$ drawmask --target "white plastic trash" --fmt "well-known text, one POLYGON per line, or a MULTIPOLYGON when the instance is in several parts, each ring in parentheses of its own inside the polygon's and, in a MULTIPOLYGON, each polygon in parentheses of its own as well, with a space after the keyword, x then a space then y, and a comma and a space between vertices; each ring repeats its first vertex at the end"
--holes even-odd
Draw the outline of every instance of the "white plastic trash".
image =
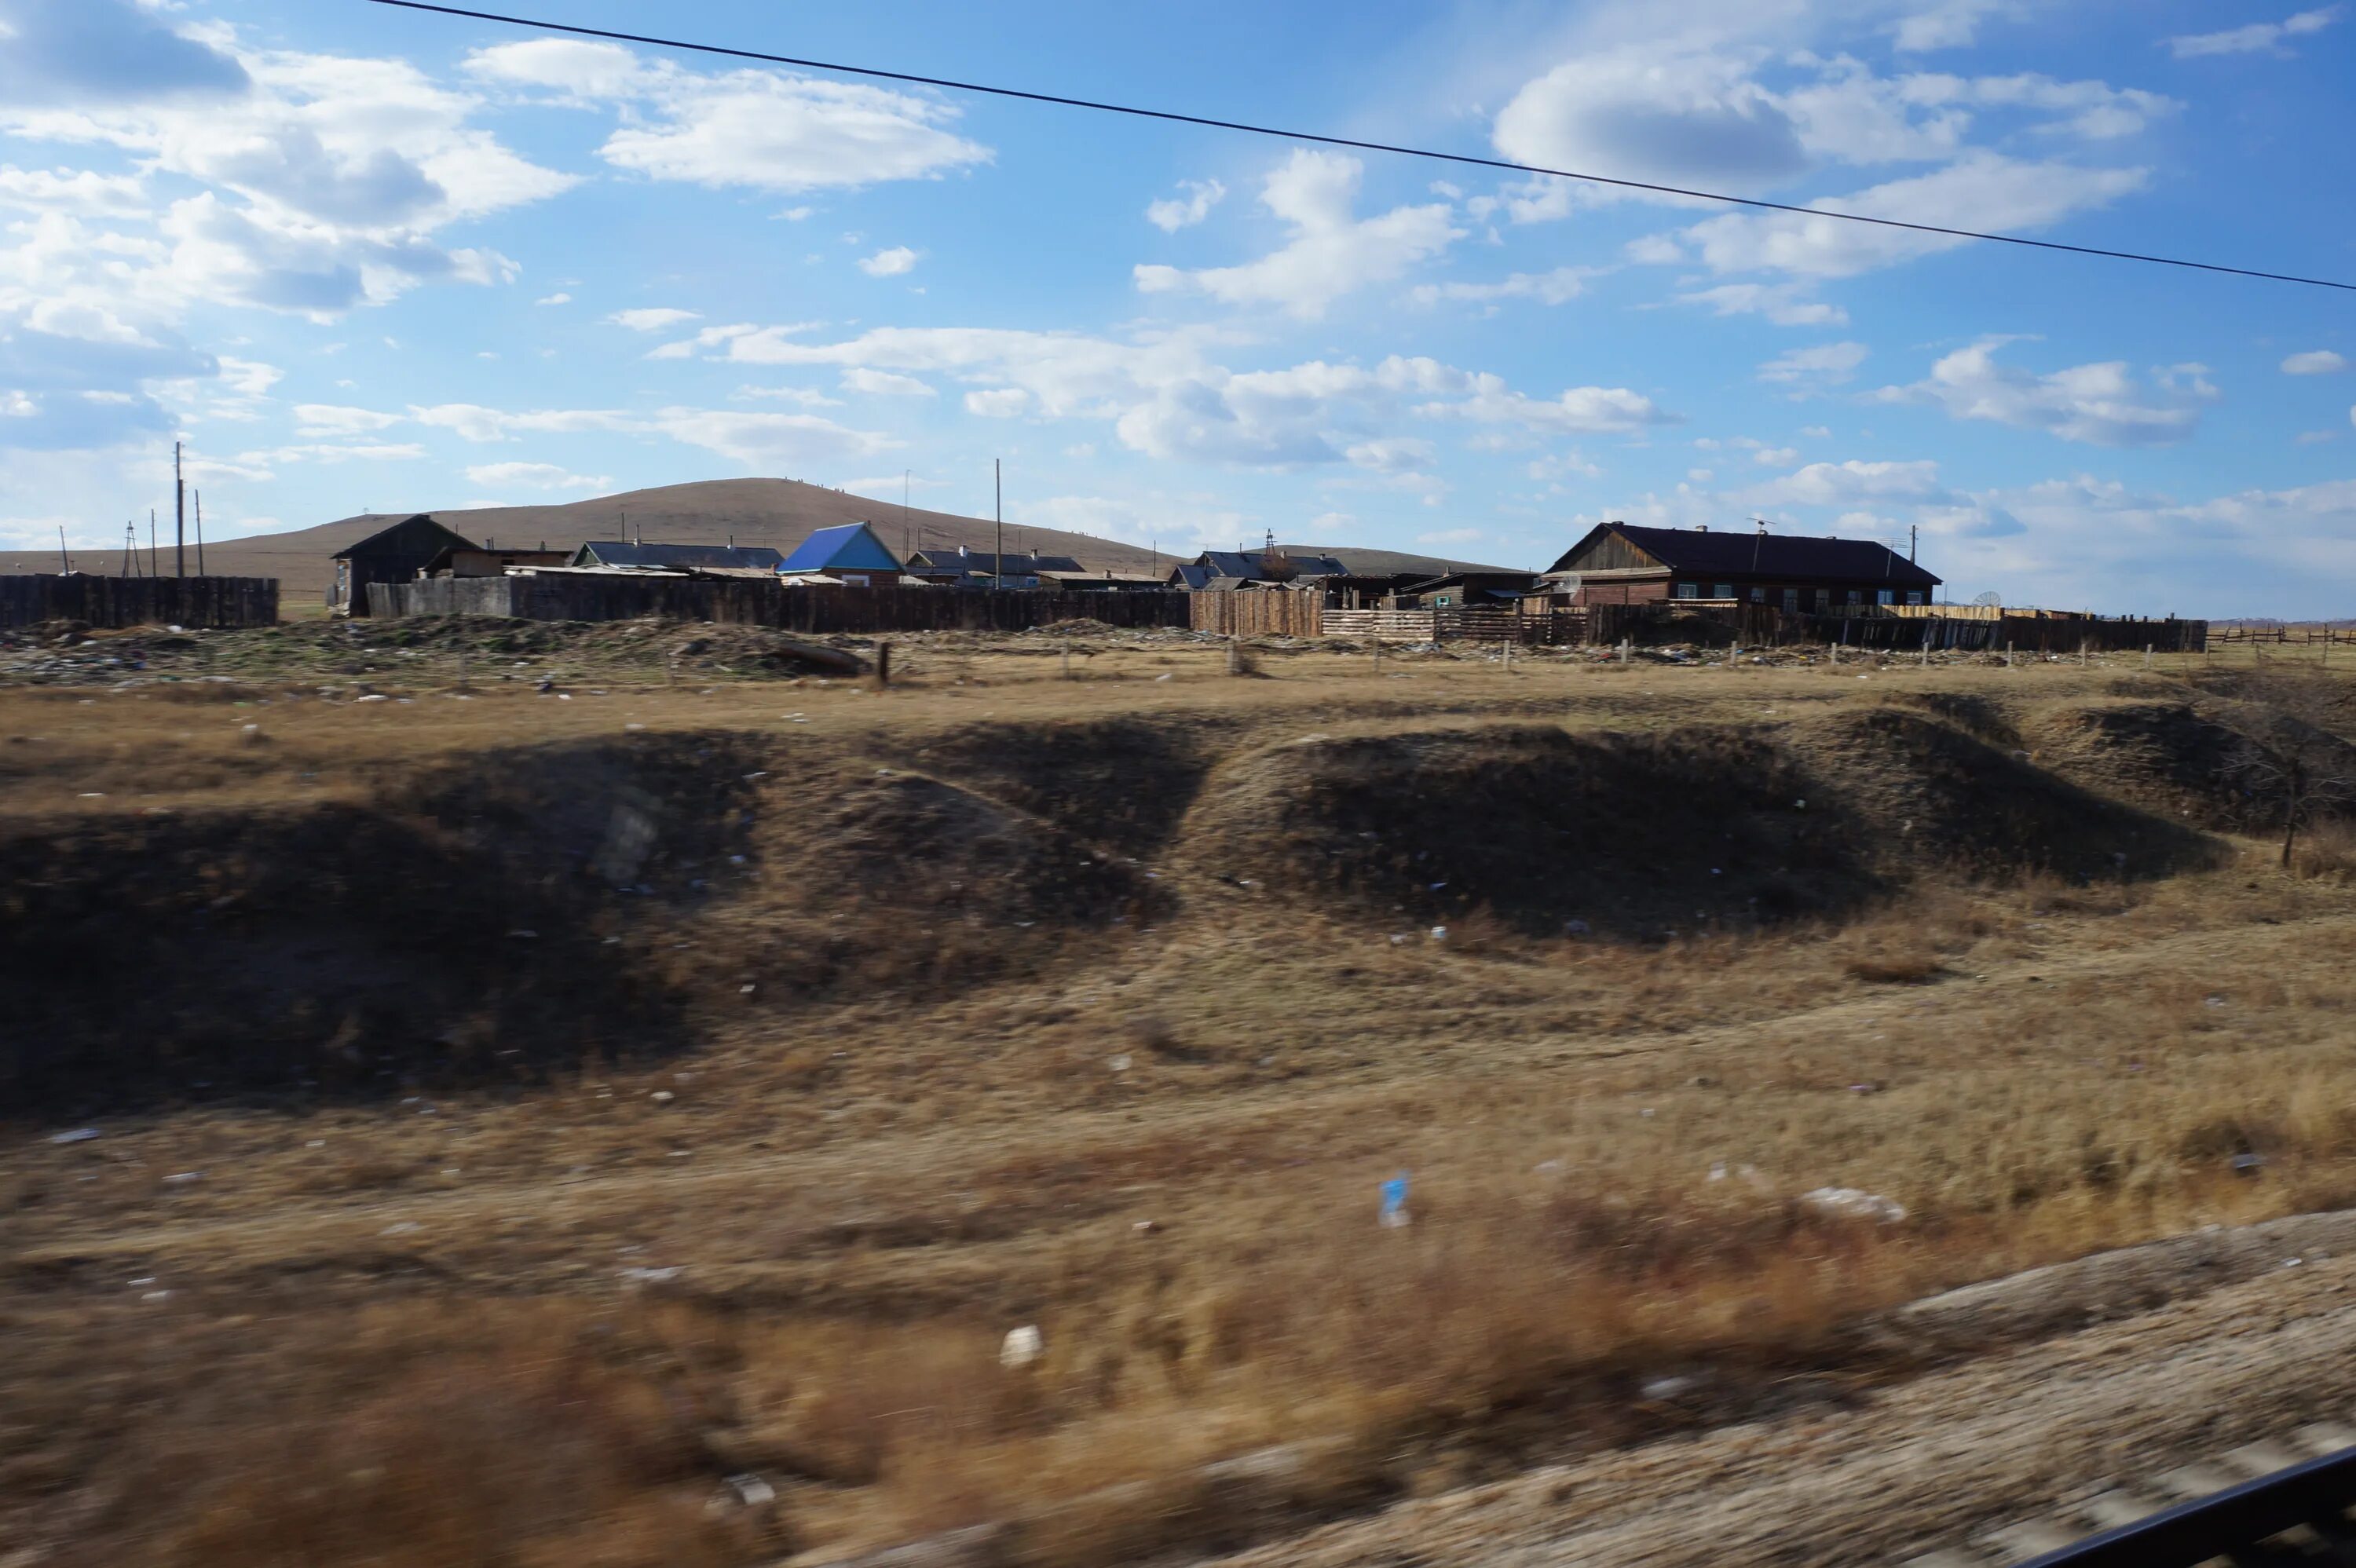
POLYGON ((1032 1364, 1044 1354, 1044 1338, 1038 1327, 1027 1325, 1010 1329, 1003 1339, 999 1357, 1002 1369, 1014 1370, 1032 1364))

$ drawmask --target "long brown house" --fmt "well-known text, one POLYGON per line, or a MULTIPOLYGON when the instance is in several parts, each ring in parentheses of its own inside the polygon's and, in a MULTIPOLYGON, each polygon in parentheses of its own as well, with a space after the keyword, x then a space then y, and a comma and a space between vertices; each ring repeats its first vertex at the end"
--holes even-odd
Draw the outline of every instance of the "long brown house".
POLYGON ((1942 580, 1878 541, 1776 534, 1763 528, 1726 531, 1647 528, 1612 522, 1596 526, 1551 567, 1545 576, 1560 601, 1578 605, 1679 600, 1746 601, 1794 612, 1822 613, 1850 605, 1929 604, 1942 580))

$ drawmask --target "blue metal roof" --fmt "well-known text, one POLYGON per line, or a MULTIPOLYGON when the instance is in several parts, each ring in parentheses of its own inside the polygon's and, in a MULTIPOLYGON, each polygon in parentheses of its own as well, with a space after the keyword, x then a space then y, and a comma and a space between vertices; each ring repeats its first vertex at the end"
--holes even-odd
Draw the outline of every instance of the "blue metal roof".
POLYGON ((901 571, 904 566, 865 522, 819 528, 809 535, 783 562, 780 571, 901 571))

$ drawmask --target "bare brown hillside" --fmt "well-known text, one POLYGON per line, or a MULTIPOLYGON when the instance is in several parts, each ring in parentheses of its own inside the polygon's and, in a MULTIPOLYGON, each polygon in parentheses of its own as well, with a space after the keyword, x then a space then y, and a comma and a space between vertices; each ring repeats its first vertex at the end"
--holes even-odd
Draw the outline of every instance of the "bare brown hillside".
MULTIPOLYGON (((816 528, 859 521, 873 522, 893 549, 957 547, 991 551, 997 526, 990 520, 913 508, 904 520, 898 505, 792 479, 746 478, 681 484, 555 505, 467 509, 421 508, 471 539, 563 549, 629 532, 650 539, 767 545, 788 551, 816 528)), ((289 607, 325 593, 332 554, 407 515, 403 512, 363 515, 291 532, 208 543, 204 564, 215 573, 278 577, 289 607)), ((1175 558, 1089 535, 1008 525, 1006 548, 1074 556, 1086 568, 1133 571, 1168 564, 1175 558)), ((0 573, 55 571, 59 562, 54 550, 0 554, 0 573)), ((120 550, 76 550, 82 570, 113 571, 120 562, 120 550)))

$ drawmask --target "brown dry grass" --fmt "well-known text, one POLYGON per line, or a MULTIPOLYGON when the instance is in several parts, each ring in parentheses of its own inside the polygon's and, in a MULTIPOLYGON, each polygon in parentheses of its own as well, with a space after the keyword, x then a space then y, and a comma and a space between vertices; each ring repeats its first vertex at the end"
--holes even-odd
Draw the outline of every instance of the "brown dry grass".
MULTIPOLYGON (((506 744, 605 744, 626 721, 666 734, 759 736, 776 785, 749 832, 768 880, 701 901, 634 905, 622 952, 690 994, 693 1051, 664 1060, 546 1056, 538 1076, 177 1104, 101 1118, 102 1138, 62 1147, 36 1136, 80 1107, 57 1102, 0 1157, 10 1248, 0 1318, 0 1517, 84 1561, 420 1564, 743 1562, 1012 1519, 1015 1556, 1044 1565, 1116 1562, 1701 1421, 1773 1409, 1784 1374, 1904 1375, 1852 1332, 1861 1314, 1932 1288, 2198 1224, 2347 1202, 2356 1185, 2343 1018, 2356 999, 2356 897, 2337 874, 2274 875, 2260 845, 2212 868, 2121 881, 2017 869, 1992 881, 1912 861, 1830 913, 1654 935, 1542 934, 1479 907, 1448 916, 1449 936, 1269 888, 1270 867, 1204 860, 1183 812, 1195 781, 1246 745, 1509 719, 1657 731, 1849 712, 1880 697, 1851 675, 1419 664, 1378 680, 1358 661, 1268 654, 1265 681, 1228 682, 1218 649, 1110 653, 1077 685, 1041 657, 960 652, 956 674, 877 699, 846 686, 342 706, 273 701, 266 748, 237 740, 253 710, 0 694, 0 804, 24 822, 134 822, 145 809, 270 812, 312 798, 429 800, 416 780, 506 744), (1106 846, 1161 874, 1143 918, 1047 932, 1019 898, 934 881, 809 898, 808 862, 783 859, 812 791, 919 761, 1052 859, 1106 846), (1240 1524, 1199 1467, 1280 1443, 1310 1455, 1274 1517, 1240 1524), (1034 777, 1022 753, 1099 714, 1141 727, 1034 777), (1801 1195, 1833 1184, 1888 1194, 1911 1211, 1900 1226, 1827 1218, 1801 1195), (1408 1227, 1375 1226, 1376 1184, 1411 1171, 1408 1227), (1001 1371, 999 1337, 1035 1322, 1044 1360, 1001 1371), (723 1477, 752 1472, 777 1491, 773 1508, 720 1501, 723 1477), (1648 1398, 1653 1378, 1700 1369, 1707 1399, 1648 1398), (850 959, 816 976, 809 944, 830 930, 850 959)), ((1877 676, 2031 730, 2040 704, 2094 701, 2113 677, 2061 669, 1877 676)), ((999 884, 1048 873, 1021 857, 993 863, 999 884)), ((541 786, 502 761, 515 799, 541 786)))

